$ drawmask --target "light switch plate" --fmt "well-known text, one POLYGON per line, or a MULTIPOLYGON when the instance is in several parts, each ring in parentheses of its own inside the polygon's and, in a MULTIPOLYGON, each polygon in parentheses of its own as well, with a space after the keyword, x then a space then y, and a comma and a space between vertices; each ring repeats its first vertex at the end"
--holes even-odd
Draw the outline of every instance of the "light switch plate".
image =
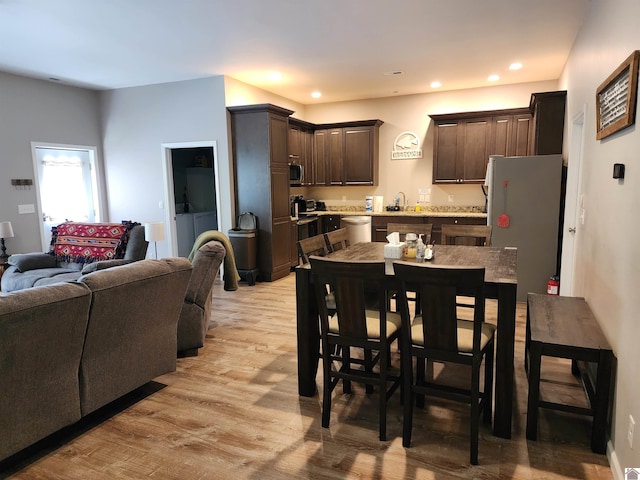
POLYGON ((24 214, 35 213, 35 208, 34 204, 21 204, 23 205, 18 205, 18 213, 20 214, 24 214))

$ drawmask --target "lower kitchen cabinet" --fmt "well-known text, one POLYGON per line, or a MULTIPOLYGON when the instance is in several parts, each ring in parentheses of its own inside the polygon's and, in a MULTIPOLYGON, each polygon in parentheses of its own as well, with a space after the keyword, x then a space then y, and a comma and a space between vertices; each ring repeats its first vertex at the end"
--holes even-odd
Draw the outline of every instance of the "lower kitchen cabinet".
POLYGON ((321 231, 324 233, 337 230, 341 228, 341 215, 324 215, 320 218, 322 219, 321 231))

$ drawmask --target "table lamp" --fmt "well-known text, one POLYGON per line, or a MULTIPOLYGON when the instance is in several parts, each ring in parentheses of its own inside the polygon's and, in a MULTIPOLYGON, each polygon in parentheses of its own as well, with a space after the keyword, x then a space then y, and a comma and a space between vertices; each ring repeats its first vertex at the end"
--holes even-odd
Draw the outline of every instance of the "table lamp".
POLYGON ((9 238, 14 237, 14 234, 11 223, 12 222, 7 221, 3 222, 0 222, 0 237, 1 247, 0 261, 5 264, 9 256, 6 253, 5 238, 9 238))
POLYGON ((155 259, 159 258, 158 257, 157 252, 157 241, 161 241, 164 240, 164 222, 150 222, 145 224, 145 240, 148 242, 153 242, 154 244, 155 259))

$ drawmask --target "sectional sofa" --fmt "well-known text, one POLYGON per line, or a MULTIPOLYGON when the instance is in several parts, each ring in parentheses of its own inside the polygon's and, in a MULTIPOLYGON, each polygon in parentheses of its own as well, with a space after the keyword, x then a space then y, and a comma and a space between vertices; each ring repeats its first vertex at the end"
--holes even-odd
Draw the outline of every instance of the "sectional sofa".
POLYGON ((82 275, 75 281, 25 289, 10 293, 0 293, 0 377, 3 387, 0 403, 0 461, 8 457, 161 375, 175 370, 177 345, 176 329, 192 270, 192 264, 185 258, 169 258, 160 260, 144 260, 82 275))

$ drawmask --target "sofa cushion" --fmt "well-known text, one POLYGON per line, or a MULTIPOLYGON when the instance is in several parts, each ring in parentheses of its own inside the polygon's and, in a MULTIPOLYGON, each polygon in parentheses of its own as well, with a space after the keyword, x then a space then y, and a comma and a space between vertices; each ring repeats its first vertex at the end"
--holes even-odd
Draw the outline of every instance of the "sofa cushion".
POLYGON ((98 261, 124 258, 130 231, 138 223, 127 221, 120 223, 88 223, 66 222, 52 228, 51 248, 50 253, 54 255, 58 262, 90 263, 98 261))
POLYGON ((90 263, 83 266, 81 273, 83 275, 93 272, 106 269, 111 267, 125 265, 132 262, 132 260, 120 259, 114 259, 112 260, 108 260, 90 263))
POLYGON ((8 261, 9 265, 15 266, 18 271, 23 272, 36 269, 49 268, 55 268, 57 265, 56 258, 52 255, 45 253, 33 253, 31 254, 19 254, 10 256, 8 261))

